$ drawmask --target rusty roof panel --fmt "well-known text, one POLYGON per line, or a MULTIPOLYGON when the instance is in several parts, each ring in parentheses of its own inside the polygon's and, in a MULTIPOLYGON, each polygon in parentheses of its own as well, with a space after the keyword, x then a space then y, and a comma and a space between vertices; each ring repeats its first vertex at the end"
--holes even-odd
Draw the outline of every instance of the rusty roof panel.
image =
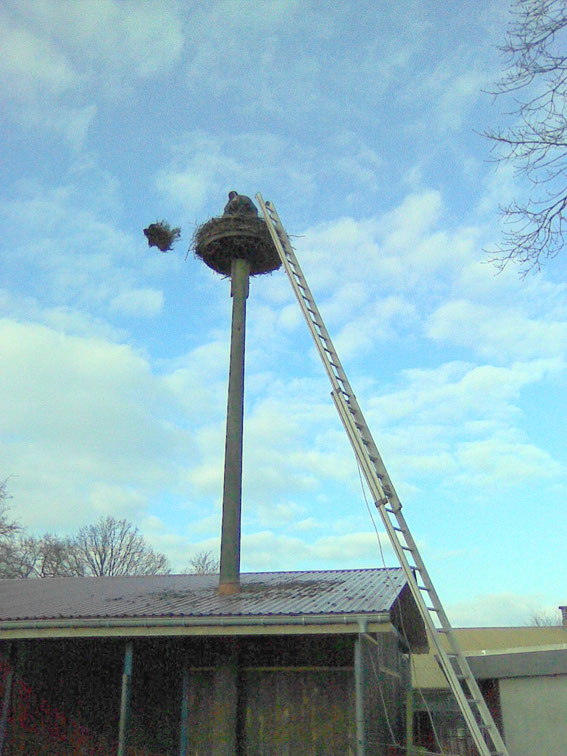
POLYGON ((0 621, 103 618, 184 617, 243 617, 354 614, 371 614, 389 611, 405 585, 405 579, 400 568, 291 572, 246 573, 241 575, 241 591, 234 596, 218 596, 218 575, 176 575, 62 578, 0 580, 0 621))

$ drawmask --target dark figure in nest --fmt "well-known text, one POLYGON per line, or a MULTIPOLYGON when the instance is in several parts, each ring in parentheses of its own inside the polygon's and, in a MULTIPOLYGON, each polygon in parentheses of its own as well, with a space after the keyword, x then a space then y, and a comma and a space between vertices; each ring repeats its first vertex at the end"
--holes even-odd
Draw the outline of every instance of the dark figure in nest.
POLYGON ((247 196, 243 195, 239 195, 236 191, 231 191, 228 196, 229 200, 224 209, 223 215, 227 216, 236 215, 247 215, 258 216, 258 210, 251 199, 247 196))

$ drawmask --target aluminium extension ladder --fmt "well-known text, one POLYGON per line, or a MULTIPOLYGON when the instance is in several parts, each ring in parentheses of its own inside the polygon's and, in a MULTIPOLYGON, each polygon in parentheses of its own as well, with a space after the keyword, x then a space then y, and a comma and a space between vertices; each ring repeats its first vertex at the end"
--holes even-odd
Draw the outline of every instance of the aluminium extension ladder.
POLYGON ((477 748, 481 756, 508 756, 508 752, 486 704, 466 658, 457 640, 401 511, 401 504, 341 364, 275 207, 257 194, 257 198, 271 236, 293 288, 332 385, 331 394, 392 545, 396 553, 433 645, 437 661, 447 680, 477 748))

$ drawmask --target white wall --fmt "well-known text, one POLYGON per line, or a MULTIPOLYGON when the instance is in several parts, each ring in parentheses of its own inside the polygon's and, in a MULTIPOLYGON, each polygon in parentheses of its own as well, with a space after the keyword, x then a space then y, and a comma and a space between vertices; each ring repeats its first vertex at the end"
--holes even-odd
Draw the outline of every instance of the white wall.
POLYGON ((567 756, 567 674, 557 676, 528 677, 500 679, 500 694, 505 740, 511 756, 567 756))

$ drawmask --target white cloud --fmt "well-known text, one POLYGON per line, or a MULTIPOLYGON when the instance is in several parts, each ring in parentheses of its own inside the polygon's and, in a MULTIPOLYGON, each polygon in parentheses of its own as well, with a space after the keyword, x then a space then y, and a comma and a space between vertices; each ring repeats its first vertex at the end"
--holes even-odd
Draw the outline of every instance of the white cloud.
MULTIPOLYGON (((376 534, 372 532, 356 532, 335 536, 320 537, 311 543, 296 537, 277 535, 271 531, 263 531, 252 534, 245 534, 242 540, 243 570, 250 571, 305 569, 338 569, 383 566, 376 534)), ((393 555, 386 537, 382 534, 382 545, 388 561, 392 563, 393 555)))
POLYGON ((491 74, 482 66, 485 61, 472 61, 460 50, 439 64, 426 80, 426 96, 435 103, 436 118, 434 122, 441 128, 456 131, 461 129, 474 105, 482 95, 483 91, 491 81, 491 74))
MULTIPOLYGON (((101 66, 124 73, 130 69, 139 77, 150 76, 168 69, 181 53, 183 38, 176 3, 165 0, 157 6, 149 0, 97 0, 96 4, 87 0, 76 0, 63 4, 55 0, 44 0, 40 3, 29 0, 18 0, 16 18, 32 33, 43 38, 47 37, 69 52, 71 58, 78 57, 74 63, 92 61, 101 66)), ((36 62, 33 72, 40 69, 36 62)))
MULTIPOLYGON (((303 380, 287 382, 281 378, 255 382, 253 372, 248 379, 244 436, 243 471, 243 501, 249 522, 261 525, 291 523, 304 517, 304 498, 315 500, 325 489, 325 485, 344 484, 357 475, 346 437, 338 429, 340 424, 328 392, 318 389, 322 381, 303 380)), ((203 363, 195 371, 177 372, 165 380, 187 405, 187 416, 199 422, 193 437, 197 452, 185 476, 197 497, 204 497, 218 501, 222 491, 223 459, 225 436, 226 386, 226 351, 222 356, 222 369, 216 360, 212 369, 207 368, 207 351, 203 350, 203 363), (220 369, 218 380, 215 376, 216 369, 220 369)), ((330 506, 335 507, 337 503, 334 497, 330 506)), ((198 355, 191 355, 191 365, 198 355)))
POLYGON ((0 80, 5 94, 19 100, 37 95, 39 90, 46 89, 54 94, 59 94, 78 84, 80 77, 73 69, 63 52, 55 46, 48 37, 35 34, 29 30, 17 25, 11 20, 8 10, 5 6, 0 13, 0 46, 3 52, 0 62, 0 80))
POLYGON ((163 292, 155 289, 134 289, 121 292, 110 301, 110 307, 111 311, 122 313, 126 315, 139 316, 154 316, 162 311, 164 299, 163 292))
POLYGON ((309 280, 317 283, 314 291, 332 289, 334 298, 340 296, 346 281, 351 289, 355 284, 363 288, 366 299, 383 299, 395 289, 398 299, 404 292, 411 292, 413 302, 427 308, 432 306, 453 276, 469 262, 474 248, 475 229, 460 228, 454 233, 438 230, 444 209, 441 195, 438 191, 424 190, 406 197, 398 207, 387 213, 358 220, 348 217, 320 224, 307 230, 305 236, 298 245, 302 265, 309 280))
POLYGON ((527 478, 544 482, 560 479, 564 471, 552 450, 539 446, 526 437, 526 430, 521 431, 521 396, 523 391, 561 370, 562 366, 554 361, 535 361, 524 363, 515 363, 508 367, 451 363, 432 369, 413 369, 404 373, 406 384, 403 388, 368 398, 368 417, 370 425, 375 431, 395 479, 403 483, 418 482, 422 488, 426 481, 441 482, 446 490, 501 490, 510 486, 521 487, 527 478))
POLYGON ((126 339, 127 334, 124 330, 116 327, 104 320, 81 310, 66 306, 42 306, 35 297, 29 297, 19 296, 5 289, 0 289, 0 317, 8 317, 18 321, 28 321, 49 326, 55 331, 63 332, 71 335, 95 337, 116 342, 126 339))
POLYGON ((229 349, 228 341, 214 340, 202 344, 168 365, 168 370, 163 380, 171 391, 175 393, 179 402, 184 408, 187 418, 204 425, 200 439, 206 449, 211 442, 216 446, 218 433, 217 426, 222 420, 226 407, 228 377, 227 372, 229 349), (216 423, 213 430, 210 426, 212 422, 216 423))
POLYGON ((481 305, 467 300, 455 300, 447 302, 441 306, 430 316, 427 326, 427 334, 433 339, 469 348, 474 353, 499 361, 512 359, 521 360, 537 358, 561 358, 565 354, 567 342, 567 321, 552 321, 548 318, 536 320, 528 317, 518 308, 481 305))
POLYGON ((189 434, 169 422, 168 416, 177 403, 160 380, 154 377, 147 362, 129 347, 111 343, 92 337, 67 336, 43 326, 4 319, 0 323, 0 338, 3 367, 0 379, 1 428, 0 467, 12 476, 13 495, 18 504, 18 515, 24 523, 51 530, 56 526, 68 528, 90 517, 90 500, 100 510, 104 509, 103 497, 119 503, 127 513, 143 509, 145 500, 178 479, 177 467, 189 457, 192 444, 189 434))
POLYGON ((318 529, 322 528, 322 523, 313 517, 308 518, 295 522, 294 526, 295 530, 302 532, 303 531, 307 532, 318 529))
POLYGON ((148 506, 148 498, 139 491, 125 485, 111 485, 101 482, 97 482, 92 485, 89 500, 90 519, 95 520, 99 516, 116 516, 116 513, 120 513, 119 518, 135 522, 146 513, 148 506))
POLYGON ((375 349, 377 344, 384 341, 393 339, 400 330, 405 330, 409 323, 415 322, 416 318, 415 306, 399 297, 387 297, 365 307, 359 307, 356 317, 350 319, 341 329, 334 340, 337 351, 345 359, 351 359, 355 354, 364 355, 375 349), (404 327, 400 329, 400 323, 404 323, 404 327))
POLYGON ((414 369, 403 371, 404 380, 407 385, 401 389, 370 400, 372 413, 383 422, 413 420, 420 420, 432 425, 436 422, 442 425, 460 423, 466 420, 497 420, 508 421, 515 414, 514 404, 518 399, 523 388, 537 382, 560 367, 555 361, 518 362, 506 367, 455 362, 447 363, 431 369, 414 369))
POLYGON ((29 108, 23 113, 23 121, 27 126, 32 127, 40 124, 44 127, 52 128, 63 135, 73 149, 78 152, 83 146, 87 138, 88 131, 97 113, 97 105, 92 104, 79 108, 61 108, 49 114, 39 112, 29 108))
POLYGON ((30 129, 47 129, 62 135, 76 151, 83 146, 90 126, 97 112, 97 106, 91 101, 95 92, 113 97, 121 96, 138 80, 166 72, 181 55, 183 39, 176 3, 164 0, 158 6, 146 0, 98 0, 94 3, 87 0, 61 3, 56 0, 7 0, 0 12, 0 43, 3 53, 0 63, 0 83, 7 112, 20 124, 30 129))
POLYGON ((353 179, 360 185, 364 185, 371 190, 376 190, 379 185, 379 172, 384 166, 384 158, 375 150, 367 146, 359 136, 353 132, 345 132, 334 138, 334 144, 331 143, 330 148, 338 152, 338 156, 335 160, 335 166, 338 171, 348 177, 353 179))
POLYGON ((108 205, 115 203, 115 185, 109 177, 104 176, 97 195, 86 210, 81 203, 81 188, 72 183, 47 189, 37 182, 21 183, 14 197, 0 202, 0 217, 9 219, 6 235, 6 258, 12 270, 17 270, 20 276, 27 276, 27 295, 41 303, 78 310, 88 310, 99 314, 109 306, 116 309, 145 310, 148 314, 159 311, 161 292, 137 284, 145 272, 140 264, 132 265, 141 244, 141 238, 133 239, 113 222, 116 211, 109 212, 108 205))
POLYGON ((253 195, 259 185, 269 183, 295 187, 293 192, 313 194, 314 186, 306 156, 307 149, 299 143, 289 145, 286 140, 267 131, 246 132, 237 134, 228 133, 220 135, 199 130, 187 133, 173 146, 171 164, 161 171, 156 179, 157 187, 172 203, 179 204, 189 212, 197 214, 206 206, 214 216, 221 214, 224 206, 224 199, 219 206, 219 198, 226 198, 229 190, 235 189, 244 194, 253 195))
POLYGON ((501 490, 506 486, 519 486, 534 480, 554 479, 563 472, 562 466, 548 453, 534 445, 496 436, 488 439, 458 444, 456 455, 458 463, 467 471, 463 476, 457 476, 457 482, 465 485, 474 485, 478 490, 496 486, 501 490))
POLYGON ((531 623, 534 612, 555 617, 557 613, 556 608, 547 606, 543 594, 535 594, 496 593, 479 595, 467 600, 447 604, 445 608, 454 627, 505 626, 525 626, 531 623))

